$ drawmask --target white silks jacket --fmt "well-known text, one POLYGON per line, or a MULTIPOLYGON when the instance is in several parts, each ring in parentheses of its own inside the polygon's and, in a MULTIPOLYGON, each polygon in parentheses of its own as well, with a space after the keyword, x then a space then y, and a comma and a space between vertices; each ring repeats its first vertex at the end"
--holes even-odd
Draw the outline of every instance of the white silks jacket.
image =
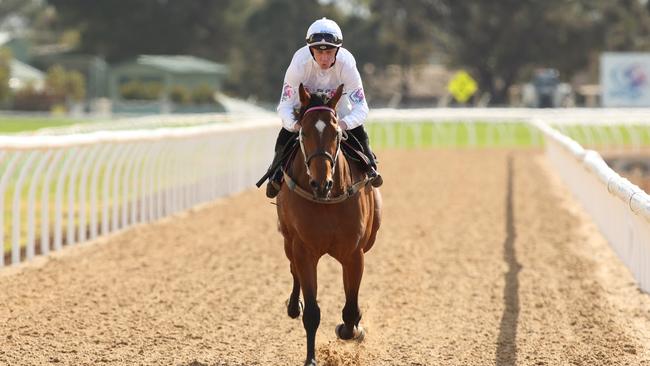
POLYGON ((326 70, 322 70, 313 58, 307 45, 296 51, 286 72, 280 102, 277 108, 277 112, 282 120, 283 127, 290 131, 295 131, 297 121, 295 119, 294 110, 300 107, 298 91, 301 82, 309 93, 319 92, 332 96, 340 84, 344 84, 343 95, 337 105, 336 110, 340 120, 344 122, 347 129, 352 129, 363 124, 367 116, 369 110, 364 93, 361 78, 356 66, 356 62, 353 55, 347 50, 341 47, 338 52, 334 65, 326 70))

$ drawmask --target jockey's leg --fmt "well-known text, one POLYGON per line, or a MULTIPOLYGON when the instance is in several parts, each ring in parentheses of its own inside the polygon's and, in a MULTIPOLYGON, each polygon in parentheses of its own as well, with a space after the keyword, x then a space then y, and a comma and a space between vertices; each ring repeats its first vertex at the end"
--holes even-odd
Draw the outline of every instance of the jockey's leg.
POLYGON ((277 164, 284 154, 286 149, 290 144, 291 139, 296 137, 297 134, 281 127, 274 149, 275 153, 270 169, 275 166, 276 167, 269 177, 269 183, 267 184, 266 193, 267 197, 272 198, 276 197, 279 192, 282 181, 282 164, 277 164))
POLYGON ((369 138, 365 130, 363 124, 357 127, 347 131, 347 132, 352 134, 361 144, 369 160, 370 166, 369 170, 366 172, 372 180, 371 184, 375 187, 379 187, 383 184, 383 180, 377 169, 377 164, 375 155, 371 150, 369 142, 369 138))

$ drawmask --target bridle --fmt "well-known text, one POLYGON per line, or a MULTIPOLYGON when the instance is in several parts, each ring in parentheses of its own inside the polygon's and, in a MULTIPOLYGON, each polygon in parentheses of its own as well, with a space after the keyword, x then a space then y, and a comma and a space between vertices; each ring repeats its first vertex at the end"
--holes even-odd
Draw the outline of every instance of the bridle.
MULTIPOLYGON (((302 125, 299 131, 299 141, 305 164, 308 176, 311 176, 309 165, 312 159, 322 156, 329 160, 332 166, 332 174, 333 176, 336 170, 337 161, 341 148, 341 141, 346 140, 347 136, 339 126, 337 126, 336 151, 334 155, 333 155, 321 148, 317 150, 309 156, 306 155, 303 139, 303 130, 302 125)), ((316 106, 307 109, 302 115, 301 121, 307 113, 312 111, 323 110, 329 111, 337 119, 337 114, 335 110, 327 106, 316 106)))
MULTIPOLYGON (((351 197, 355 196, 362 188, 369 184, 370 180, 367 175, 364 179, 347 186, 339 196, 328 198, 318 198, 311 192, 309 192, 299 186, 286 171, 283 171, 283 176, 288 188, 296 194, 309 201, 322 204, 336 204, 344 201, 351 197)), ((321 148, 309 156, 306 155, 303 140, 302 125, 299 132, 299 139, 300 145, 307 171, 307 175, 311 177, 309 166, 309 162, 314 158, 319 156, 323 156, 332 163, 332 175, 334 175, 338 157, 341 152, 341 142, 347 140, 347 133, 337 126, 337 147, 334 156, 321 148)), ((300 116, 300 120, 309 112, 319 110, 326 110, 333 114, 336 119, 337 117, 336 111, 328 106, 317 106, 306 109, 300 116)))

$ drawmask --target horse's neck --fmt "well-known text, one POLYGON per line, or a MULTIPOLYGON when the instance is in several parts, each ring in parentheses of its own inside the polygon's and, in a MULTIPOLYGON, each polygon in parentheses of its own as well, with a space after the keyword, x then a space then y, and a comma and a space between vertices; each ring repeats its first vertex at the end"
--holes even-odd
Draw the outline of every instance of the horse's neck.
MULTIPOLYGON (((355 180, 353 180, 349 164, 342 151, 339 151, 339 155, 337 161, 337 165, 335 173, 333 177, 333 186, 332 195, 335 196, 343 193, 347 187, 351 186, 355 180)), ((308 191, 312 191, 309 184, 309 178, 304 161, 305 161, 305 157, 299 149, 294 159, 291 168, 291 176, 301 188, 308 191)))

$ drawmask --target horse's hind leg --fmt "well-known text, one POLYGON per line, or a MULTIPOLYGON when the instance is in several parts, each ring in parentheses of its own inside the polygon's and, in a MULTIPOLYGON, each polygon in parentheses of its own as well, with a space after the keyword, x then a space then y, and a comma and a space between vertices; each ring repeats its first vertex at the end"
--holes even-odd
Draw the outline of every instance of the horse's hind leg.
POLYGON ((292 275, 293 281, 293 285, 291 293, 289 298, 287 301, 287 312, 288 316, 294 319, 298 317, 302 308, 302 304, 299 299, 300 291, 300 284, 299 279, 294 268, 293 260, 293 256, 291 246, 291 242, 285 239, 285 253, 288 258, 290 262, 290 271, 292 275))
POLYGON ((361 313, 358 304, 358 295, 364 267, 364 261, 363 252, 357 251, 343 265, 343 277, 346 302, 342 312, 342 316, 344 323, 336 327, 336 333, 339 338, 346 340, 362 340, 364 335, 364 330, 359 324, 361 317, 361 313))

